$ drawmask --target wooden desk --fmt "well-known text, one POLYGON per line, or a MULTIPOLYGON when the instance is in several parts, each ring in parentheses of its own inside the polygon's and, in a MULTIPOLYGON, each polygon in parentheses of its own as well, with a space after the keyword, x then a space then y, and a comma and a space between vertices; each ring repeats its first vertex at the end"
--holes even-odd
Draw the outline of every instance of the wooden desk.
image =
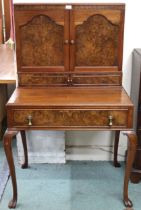
POLYGON ((6 115, 6 111, 5 106, 6 103, 8 98, 7 95, 7 85, 10 84, 16 84, 16 63, 14 61, 14 51, 9 48, 9 47, 4 44, 0 45, 0 137, 2 137, 2 121, 6 115))
MULTIPOLYGON (((13 189, 13 197, 9 204, 9 208, 15 208, 17 201, 17 188, 14 164, 11 146, 13 136, 20 132, 21 134, 25 157, 25 161, 22 167, 27 169, 28 165, 28 161, 26 141, 25 130, 39 130, 43 129, 48 130, 114 130, 118 132, 121 130, 126 130, 126 135, 128 136, 129 144, 125 174, 123 194, 123 199, 125 206, 131 207, 132 203, 128 196, 128 184, 135 153, 137 140, 136 135, 132 130, 133 112, 133 105, 122 85, 122 61, 123 41, 124 19, 124 12, 125 8, 124 4, 94 4, 90 5, 74 4, 75 5, 53 4, 16 4, 14 8, 15 14, 16 48, 18 77, 18 85, 7 105, 8 128, 4 136, 4 146, 10 170, 13 189)), ((118 135, 116 135, 116 141, 118 142, 118 135)))
POLYGON ((10 209, 16 207, 17 195, 17 190, 15 172, 11 147, 12 137, 16 135, 19 130, 21 133, 25 157, 25 161, 22 167, 27 169, 28 165, 28 161, 26 141, 25 130, 73 130, 127 130, 126 134, 127 134, 129 141, 129 148, 125 173, 124 188, 124 202, 126 206, 132 206, 132 202, 128 198, 128 185, 132 164, 134 158, 136 146, 136 134, 128 131, 132 129, 132 121, 133 105, 123 88, 119 87, 111 89, 111 88, 79 88, 72 88, 70 87, 66 88, 61 87, 56 89, 52 88, 42 88, 38 89, 34 88, 17 88, 13 94, 7 105, 8 123, 8 129, 4 137, 4 146, 9 164, 13 187, 13 198, 9 205, 10 209), (110 117, 112 115, 112 123, 110 117))

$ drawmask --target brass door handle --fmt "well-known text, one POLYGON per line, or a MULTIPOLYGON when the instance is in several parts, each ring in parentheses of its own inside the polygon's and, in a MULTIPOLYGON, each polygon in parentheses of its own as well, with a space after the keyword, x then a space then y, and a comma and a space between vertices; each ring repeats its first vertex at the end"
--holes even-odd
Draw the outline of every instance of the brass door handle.
POLYGON ((27 118, 28 122, 28 126, 32 126, 32 116, 30 114, 27 118))
POLYGON ((72 40, 70 42, 72 45, 76 43, 74 42, 76 41, 72 40))
POLYGON ((65 40, 64 43, 65 44, 69 44, 69 40, 65 40))
POLYGON ((72 82, 72 78, 68 77, 67 82, 69 86, 71 86, 73 81, 72 82))
POLYGON ((72 79, 68 78, 67 81, 69 83, 73 82, 72 81, 72 79))
POLYGON ((111 115, 108 117, 109 121, 109 126, 112 126, 113 124, 113 117, 111 115))

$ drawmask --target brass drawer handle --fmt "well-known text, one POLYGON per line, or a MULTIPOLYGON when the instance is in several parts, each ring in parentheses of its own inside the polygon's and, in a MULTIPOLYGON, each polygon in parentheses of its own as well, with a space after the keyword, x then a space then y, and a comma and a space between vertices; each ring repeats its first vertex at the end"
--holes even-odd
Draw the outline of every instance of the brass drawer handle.
POLYGON ((65 44, 69 44, 69 40, 65 40, 64 43, 65 44))
POLYGON ((113 117, 111 115, 108 117, 109 121, 109 126, 112 126, 113 124, 113 117))
POLYGON ((32 116, 30 115, 27 117, 28 121, 28 126, 32 126, 32 116))

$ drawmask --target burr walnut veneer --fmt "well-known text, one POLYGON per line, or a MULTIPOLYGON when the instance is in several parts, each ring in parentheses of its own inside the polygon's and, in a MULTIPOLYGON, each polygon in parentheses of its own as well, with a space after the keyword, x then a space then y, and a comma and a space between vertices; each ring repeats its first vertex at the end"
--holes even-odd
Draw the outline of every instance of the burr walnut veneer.
POLYGON ((7 104, 7 108, 8 128, 4 137, 4 145, 5 151, 9 165, 13 189, 13 197, 9 204, 10 209, 16 207, 17 197, 17 190, 16 179, 11 147, 12 138, 20 131, 21 133, 25 157, 25 162, 22 167, 24 168, 28 167, 28 161, 25 130, 39 130, 43 129, 48 130, 116 130, 114 164, 118 167, 117 156, 117 148, 120 130, 125 130, 129 141, 129 147, 125 172, 123 199, 126 206, 131 207, 132 203, 128 197, 128 184, 136 147, 136 134, 132 132, 133 104, 122 86, 122 62, 123 42, 124 20, 124 12, 125 8, 124 4, 96 4, 90 5, 74 4, 68 5, 60 4, 56 5, 50 4, 15 4, 14 8, 15 16, 16 48, 17 64, 18 82, 18 86, 7 104))

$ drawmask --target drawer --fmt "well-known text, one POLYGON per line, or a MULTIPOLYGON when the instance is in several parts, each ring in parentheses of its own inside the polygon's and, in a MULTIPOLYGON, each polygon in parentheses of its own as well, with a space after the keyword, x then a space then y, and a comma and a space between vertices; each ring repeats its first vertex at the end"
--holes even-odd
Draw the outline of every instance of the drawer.
POLYGON ((18 78, 20 86, 32 86, 30 85, 35 86, 67 86, 68 84, 67 79, 68 81, 68 76, 64 74, 65 75, 59 74, 55 74, 39 73, 19 73, 18 76, 18 78))
POLYGON ((89 85, 93 86, 97 86, 97 85, 101 86, 105 85, 107 86, 111 85, 116 86, 121 85, 121 74, 117 73, 111 73, 113 74, 109 73, 107 74, 101 73, 103 74, 98 74, 94 73, 96 74, 84 74, 86 75, 81 74, 77 75, 79 74, 74 74, 72 78, 72 81, 73 85, 78 86, 91 86, 89 85))
POLYGON ((77 109, 70 110, 66 109, 62 110, 45 109, 39 110, 36 109, 32 110, 28 109, 24 109, 20 110, 21 109, 14 109, 13 112, 11 122, 12 126, 17 127, 45 127, 49 128, 54 127, 61 129, 62 128, 69 128, 67 129, 83 127, 88 128, 110 128, 121 127, 125 128, 128 127, 128 110, 75 110, 77 109))

